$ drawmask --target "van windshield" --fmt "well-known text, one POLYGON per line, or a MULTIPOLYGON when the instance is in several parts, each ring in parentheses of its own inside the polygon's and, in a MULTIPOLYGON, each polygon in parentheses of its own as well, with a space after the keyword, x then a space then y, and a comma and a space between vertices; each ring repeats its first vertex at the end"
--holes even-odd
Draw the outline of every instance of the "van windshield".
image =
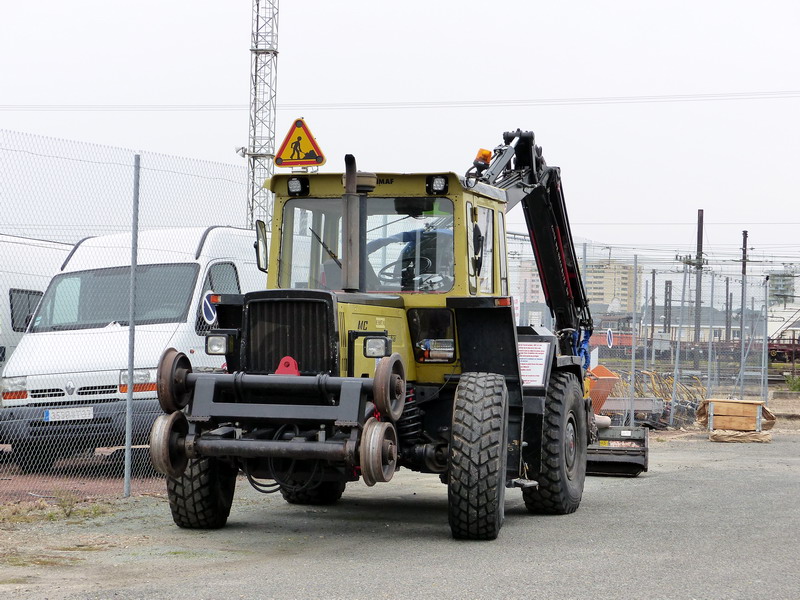
MULTIPOLYGON (((46 291, 33 320, 31 332, 101 328, 112 324, 127 325, 129 320, 130 304, 130 267, 116 267, 67 273, 55 276, 46 291)), ((141 265, 136 268, 135 320, 136 325, 184 322, 186 319, 199 268, 195 263, 177 264, 141 265)))

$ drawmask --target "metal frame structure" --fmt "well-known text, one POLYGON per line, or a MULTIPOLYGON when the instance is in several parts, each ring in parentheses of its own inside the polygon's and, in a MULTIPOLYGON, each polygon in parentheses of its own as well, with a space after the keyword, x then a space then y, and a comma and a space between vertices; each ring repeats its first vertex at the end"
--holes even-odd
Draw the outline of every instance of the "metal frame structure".
POLYGON ((249 189, 247 224, 248 228, 254 228, 256 220, 268 221, 271 215, 272 193, 262 185, 272 176, 274 168, 278 30, 278 0, 253 0, 253 18, 251 44, 251 96, 250 105, 249 144, 247 149, 249 189))

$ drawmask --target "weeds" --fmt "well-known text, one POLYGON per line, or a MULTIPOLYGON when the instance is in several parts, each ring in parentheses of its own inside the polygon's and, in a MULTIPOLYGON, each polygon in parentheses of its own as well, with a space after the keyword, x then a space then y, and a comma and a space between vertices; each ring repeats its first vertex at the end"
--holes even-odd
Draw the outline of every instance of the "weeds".
POLYGON ((800 392, 800 376, 794 376, 786 375, 786 382, 788 390, 794 392, 800 392))
POLYGON ((56 504, 63 512, 64 516, 68 518, 72 515, 79 500, 78 496, 74 492, 67 490, 56 490, 54 493, 56 504))
POLYGON ((87 500, 83 500, 73 492, 67 491, 56 491, 53 495, 53 504, 48 503, 45 499, 38 499, 34 501, 23 501, 5 504, 0 504, 0 525, 7 524, 32 523, 46 521, 54 522, 59 520, 72 518, 85 519, 95 518, 111 512, 111 505, 107 503, 87 500))

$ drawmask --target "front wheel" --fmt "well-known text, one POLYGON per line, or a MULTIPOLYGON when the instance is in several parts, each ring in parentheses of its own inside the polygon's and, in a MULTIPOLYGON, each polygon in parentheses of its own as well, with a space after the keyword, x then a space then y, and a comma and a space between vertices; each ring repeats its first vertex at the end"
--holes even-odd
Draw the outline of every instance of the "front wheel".
POLYGON ((588 440, 586 410, 581 387, 576 376, 568 372, 556 372, 551 377, 545 409, 542 437, 542 462, 538 480, 538 488, 523 488, 523 499, 528 510, 533 513, 546 514, 566 514, 574 512, 580 504, 585 481, 588 440))
POLYGON ((207 458, 190 459, 184 473, 177 478, 167 477, 167 490, 170 507, 174 521, 179 527, 193 529, 217 529, 226 525, 233 499, 238 468, 218 458, 207 458))
POLYGON ((454 400, 449 458, 448 499, 449 522, 454 537, 460 539, 483 540, 495 539, 498 535, 504 519, 504 501, 506 478, 507 434, 508 411, 507 402, 507 392, 504 376, 491 373, 463 373, 459 380, 454 400))

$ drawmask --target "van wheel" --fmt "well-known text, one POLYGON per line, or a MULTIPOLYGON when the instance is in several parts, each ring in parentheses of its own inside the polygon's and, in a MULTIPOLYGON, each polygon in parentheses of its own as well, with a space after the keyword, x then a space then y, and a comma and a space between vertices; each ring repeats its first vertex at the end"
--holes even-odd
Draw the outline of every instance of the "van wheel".
POLYGON ((238 469, 226 462, 216 458, 190 459, 184 473, 178 478, 167 477, 167 490, 170 507, 174 521, 179 527, 193 529, 218 529, 226 524, 233 500, 238 469))
POLYGON ((16 443, 12 445, 13 452, 12 456, 19 469, 22 473, 47 473, 52 471, 54 463, 57 457, 49 447, 45 444, 29 441, 16 443))

